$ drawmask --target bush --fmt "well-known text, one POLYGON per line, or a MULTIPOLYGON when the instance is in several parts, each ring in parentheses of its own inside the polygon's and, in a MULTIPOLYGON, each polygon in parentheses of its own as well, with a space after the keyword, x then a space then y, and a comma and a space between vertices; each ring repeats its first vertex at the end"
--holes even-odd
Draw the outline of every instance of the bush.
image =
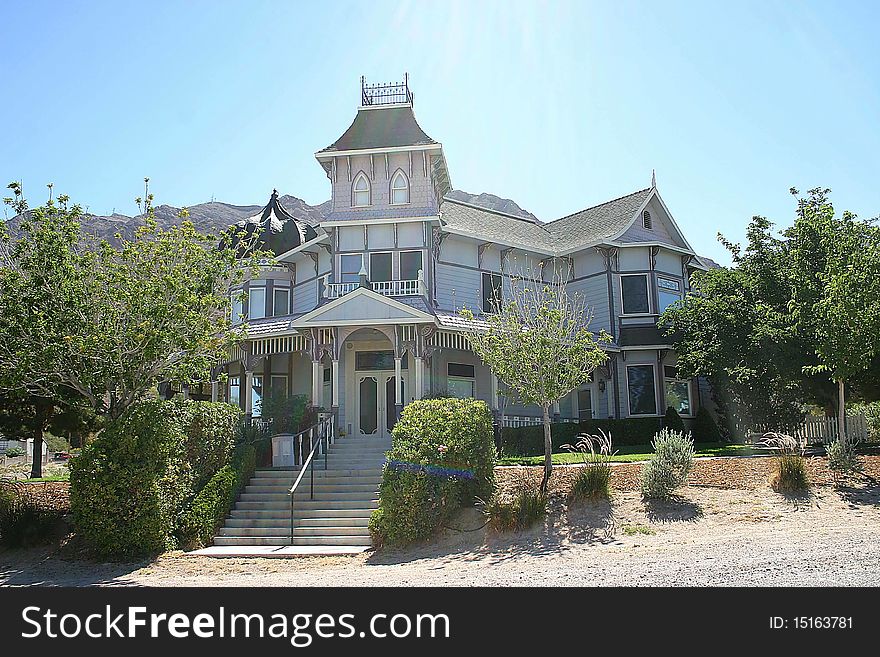
POLYGON ((723 438, 721 431, 711 413, 705 406, 701 406, 698 411, 693 423, 693 436, 695 442, 709 443, 722 442, 723 438))
POLYGON ((22 456, 25 454, 25 450, 20 447, 11 447, 6 450, 5 455, 10 458, 13 458, 22 456))
POLYGON ((256 448, 252 445, 240 445, 233 455, 232 462, 217 471, 195 497, 190 504, 179 516, 177 536, 181 545, 189 549, 208 545, 232 508, 239 493, 252 477, 256 468, 256 448))
POLYGON ((868 403, 862 403, 854 404, 846 410, 850 415, 864 415, 867 422, 867 426, 868 440, 872 442, 880 442, 880 401, 868 403))
POLYGON ((610 499, 610 482, 611 468, 609 460, 613 454, 611 436, 601 432, 595 436, 585 435, 574 445, 562 445, 563 448, 582 454, 584 466, 577 474, 570 494, 570 500, 603 499, 610 499))
POLYGON ((240 412, 234 405, 205 402, 148 400, 132 406, 122 417, 109 424, 99 437, 70 462, 71 510, 75 527, 87 545, 100 557, 133 558, 156 553, 177 546, 176 528, 180 514, 198 492, 200 481, 207 481, 227 461, 234 431, 240 412))
POLYGON ((272 422, 272 433, 276 434, 285 433, 295 433, 310 426, 301 427, 301 423, 306 416, 309 405, 306 395, 287 395, 285 391, 273 388, 269 394, 263 398, 261 408, 261 417, 272 422))
POLYGON ((856 442, 844 439, 831 442, 826 448, 826 452, 829 462, 829 466, 837 484, 842 477, 856 474, 861 472, 863 468, 861 460, 856 451, 856 442))
MULTIPOLYGON (((613 435, 617 446, 637 445, 649 443, 655 434, 661 427, 661 419, 655 418, 600 419, 586 420, 575 423, 555 423, 551 425, 551 440, 554 452, 558 452, 563 444, 575 442, 580 434, 597 434, 600 430, 613 435)), ((540 456, 544 454, 543 426, 539 424, 525 427, 507 428, 502 429, 501 450, 504 456, 540 456)))
POLYGON ((7 480, 0 480, 0 543, 11 548, 29 547, 45 543, 53 537, 63 513, 55 509, 46 509, 33 500, 28 498, 20 484, 7 480))
POLYGON ((495 495, 486 506, 485 511, 488 517, 488 524, 490 529, 497 532, 514 531, 520 531, 528 528, 545 517, 548 497, 537 488, 519 490, 510 500, 503 500, 495 495))
POLYGON ((652 444, 654 452, 650 461, 641 470, 641 489, 644 497, 650 499, 668 499, 677 488, 684 484, 692 466, 694 446, 689 435, 663 428, 656 436, 652 444))
POLYGON ((805 448, 805 442, 788 435, 776 433, 769 433, 764 435, 761 445, 777 450, 777 455, 774 459, 774 468, 770 482, 773 489, 779 492, 800 492, 806 490, 809 485, 803 453, 805 448))
POLYGON ((491 413, 484 402, 471 399, 419 399, 406 406, 392 433, 393 441, 384 470, 380 491, 380 507, 371 516, 370 527, 376 545, 402 545, 432 537, 460 506, 471 503, 475 497, 488 498, 494 490, 494 473, 495 455, 491 413))
POLYGON ((663 427, 672 431, 684 433, 685 429, 684 422, 676 409, 670 406, 666 409, 663 421, 663 427))

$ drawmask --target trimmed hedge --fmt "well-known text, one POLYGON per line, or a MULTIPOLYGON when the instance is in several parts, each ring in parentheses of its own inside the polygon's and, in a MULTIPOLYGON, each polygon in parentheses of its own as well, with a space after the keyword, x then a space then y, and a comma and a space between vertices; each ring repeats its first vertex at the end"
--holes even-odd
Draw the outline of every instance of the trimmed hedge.
POLYGON ((252 477, 256 468, 256 448, 251 444, 236 447, 231 463, 217 471, 195 497, 187 508, 179 516, 177 535, 181 545, 187 548, 195 548, 209 544, 220 526, 232 508, 239 493, 252 477))
MULTIPOLYGON (((661 417, 645 418, 605 419, 586 420, 576 423, 551 423, 551 440, 554 453, 562 451, 560 445, 577 443, 576 436, 583 433, 596 434, 600 429, 611 434, 614 446, 624 446, 650 443, 654 436, 661 428, 661 417)), ((544 454, 543 425, 539 424, 525 427, 503 428, 501 438, 502 454, 506 456, 539 456, 544 454)))
POLYGON ((119 419, 109 424, 98 438, 83 449, 81 454, 70 461, 71 511, 77 532, 97 555, 124 559, 140 557, 176 547, 178 516, 198 491, 201 482, 209 479, 228 462, 240 410, 229 404, 204 402, 148 400, 133 406, 119 419))
POLYGON ((417 400, 406 406, 392 433, 393 443, 384 469, 380 492, 380 507, 371 516, 370 527, 376 546, 388 545, 397 546, 431 538, 461 505, 472 503, 476 496, 488 500, 494 490, 495 451, 491 413, 484 402, 471 399, 444 398, 417 400))

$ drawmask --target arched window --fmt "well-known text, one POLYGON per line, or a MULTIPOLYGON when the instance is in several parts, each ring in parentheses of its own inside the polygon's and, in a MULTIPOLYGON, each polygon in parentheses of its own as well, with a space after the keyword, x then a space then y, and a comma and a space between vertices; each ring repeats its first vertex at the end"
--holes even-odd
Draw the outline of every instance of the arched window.
POLYGON ((652 218, 650 213, 647 209, 643 213, 643 222, 644 228, 648 229, 652 229, 652 218))
POLYGON ((408 181, 404 173, 399 169, 392 178, 391 185, 391 204, 404 204, 409 203, 409 186, 408 181))
POLYGON ((355 179, 353 186, 353 207, 364 207, 370 205, 371 198, 369 181, 364 173, 361 172, 355 179))

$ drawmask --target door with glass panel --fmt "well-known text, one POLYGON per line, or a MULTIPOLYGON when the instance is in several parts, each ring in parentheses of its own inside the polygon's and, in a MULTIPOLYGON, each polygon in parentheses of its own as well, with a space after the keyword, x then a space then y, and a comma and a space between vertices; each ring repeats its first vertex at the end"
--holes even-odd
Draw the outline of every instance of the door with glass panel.
MULTIPOLYGON (((397 419, 395 385, 399 384, 393 368, 394 360, 392 351, 356 352, 356 373, 355 378, 357 411, 357 435, 363 437, 387 438, 397 419)), ((400 399, 405 399, 404 380, 399 380, 401 390, 400 399)), ((402 370, 406 369, 406 357, 402 362, 402 370)))

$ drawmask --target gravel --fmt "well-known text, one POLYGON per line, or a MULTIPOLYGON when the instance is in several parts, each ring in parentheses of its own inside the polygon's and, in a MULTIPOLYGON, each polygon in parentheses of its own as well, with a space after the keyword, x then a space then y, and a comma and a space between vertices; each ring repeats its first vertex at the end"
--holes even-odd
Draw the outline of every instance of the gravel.
POLYGON ((750 586, 754 585, 837 586, 880 586, 880 489, 869 480, 842 492, 820 485, 804 497, 785 497, 765 487, 745 489, 727 489, 693 486, 682 489, 680 498, 666 503, 646 504, 635 491, 617 492, 611 503, 595 503, 568 508, 560 496, 553 499, 546 524, 523 533, 492 536, 478 528, 483 519, 474 509, 466 510, 436 543, 406 550, 372 553, 351 557, 316 557, 285 559, 214 559, 170 552, 149 563, 107 564, 65 559, 58 548, 0 552, 0 585, 294 586, 544 586, 567 585, 608 586, 750 586))

